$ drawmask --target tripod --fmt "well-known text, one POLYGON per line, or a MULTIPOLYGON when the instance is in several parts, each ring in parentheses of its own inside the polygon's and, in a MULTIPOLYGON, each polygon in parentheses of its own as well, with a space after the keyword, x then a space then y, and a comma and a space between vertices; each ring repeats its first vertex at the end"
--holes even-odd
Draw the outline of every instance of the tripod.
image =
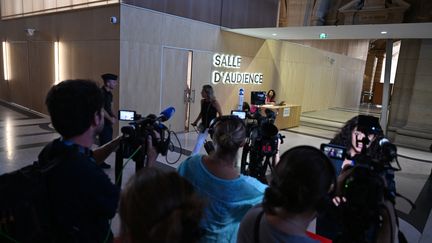
POLYGON ((251 176, 256 178, 263 183, 266 184, 268 183, 266 176, 266 172, 269 167, 272 172, 275 165, 276 152, 268 153, 263 153, 258 148, 254 148, 257 146, 252 146, 247 142, 243 149, 242 154, 240 170, 242 174, 251 176), (249 162, 247 162, 248 154, 249 156, 249 162))
POLYGON ((148 160, 147 155, 146 157, 147 148, 145 147, 140 146, 136 148, 131 148, 129 144, 125 141, 121 141, 119 147, 116 152, 115 161, 115 184, 121 187, 123 169, 126 164, 124 164, 124 159, 131 159, 136 162, 135 163, 135 172, 137 172, 141 169, 147 166, 148 160))

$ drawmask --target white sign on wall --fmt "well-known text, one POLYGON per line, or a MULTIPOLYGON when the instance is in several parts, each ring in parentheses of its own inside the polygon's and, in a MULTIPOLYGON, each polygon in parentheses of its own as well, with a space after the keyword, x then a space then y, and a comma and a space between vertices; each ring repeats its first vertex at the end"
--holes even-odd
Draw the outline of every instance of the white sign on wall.
MULTIPOLYGON (((216 70, 212 72, 212 77, 211 79, 213 84, 217 84, 221 83, 226 84, 262 84, 263 80, 263 73, 236 72, 224 71, 216 70)), ((242 57, 241 56, 222 54, 216 53, 213 57, 213 66, 218 68, 239 69, 241 66, 242 57)))
POLYGON ((285 107, 283 111, 283 117, 289 117, 290 115, 290 107, 285 107))

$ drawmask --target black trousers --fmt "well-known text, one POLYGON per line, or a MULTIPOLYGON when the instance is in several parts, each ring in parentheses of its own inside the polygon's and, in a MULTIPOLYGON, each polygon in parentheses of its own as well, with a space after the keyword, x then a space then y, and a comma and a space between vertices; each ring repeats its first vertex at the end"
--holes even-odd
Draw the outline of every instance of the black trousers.
POLYGON ((102 131, 100 132, 99 137, 99 146, 101 146, 111 141, 113 136, 113 129, 112 124, 111 124, 108 122, 106 120, 102 131))

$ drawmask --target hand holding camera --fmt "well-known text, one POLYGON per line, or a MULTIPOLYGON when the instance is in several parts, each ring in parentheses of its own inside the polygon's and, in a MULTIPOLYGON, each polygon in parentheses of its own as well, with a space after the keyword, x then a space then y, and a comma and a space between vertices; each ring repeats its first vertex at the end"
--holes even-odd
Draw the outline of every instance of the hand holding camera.
MULTIPOLYGON (((146 141, 147 151, 146 155, 147 157, 147 165, 148 167, 152 167, 156 161, 159 154, 157 151, 156 147, 153 144, 152 139, 153 141, 152 136, 148 136, 146 141)), ((158 136, 156 133, 155 136, 158 136)))

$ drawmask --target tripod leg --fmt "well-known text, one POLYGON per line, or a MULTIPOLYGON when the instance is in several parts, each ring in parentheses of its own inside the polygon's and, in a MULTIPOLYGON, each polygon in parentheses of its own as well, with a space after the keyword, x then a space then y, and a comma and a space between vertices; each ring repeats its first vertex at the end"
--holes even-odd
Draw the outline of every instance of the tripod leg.
POLYGON ((115 184, 121 187, 122 180, 122 176, 123 160, 123 155, 120 148, 116 151, 115 162, 115 184))
POLYGON ((263 165, 261 169, 261 174, 260 178, 261 177, 260 181, 266 184, 268 184, 268 182, 266 176, 267 168, 270 166, 271 169, 270 162, 270 158, 269 156, 265 156, 264 164, 263 165))
POLYGON ((247 143, 243 148, 241 160, 240 170, 241 174, 248 175, 247 170, 246 172, 247 159, 249 151, 249 146, 247 143))

